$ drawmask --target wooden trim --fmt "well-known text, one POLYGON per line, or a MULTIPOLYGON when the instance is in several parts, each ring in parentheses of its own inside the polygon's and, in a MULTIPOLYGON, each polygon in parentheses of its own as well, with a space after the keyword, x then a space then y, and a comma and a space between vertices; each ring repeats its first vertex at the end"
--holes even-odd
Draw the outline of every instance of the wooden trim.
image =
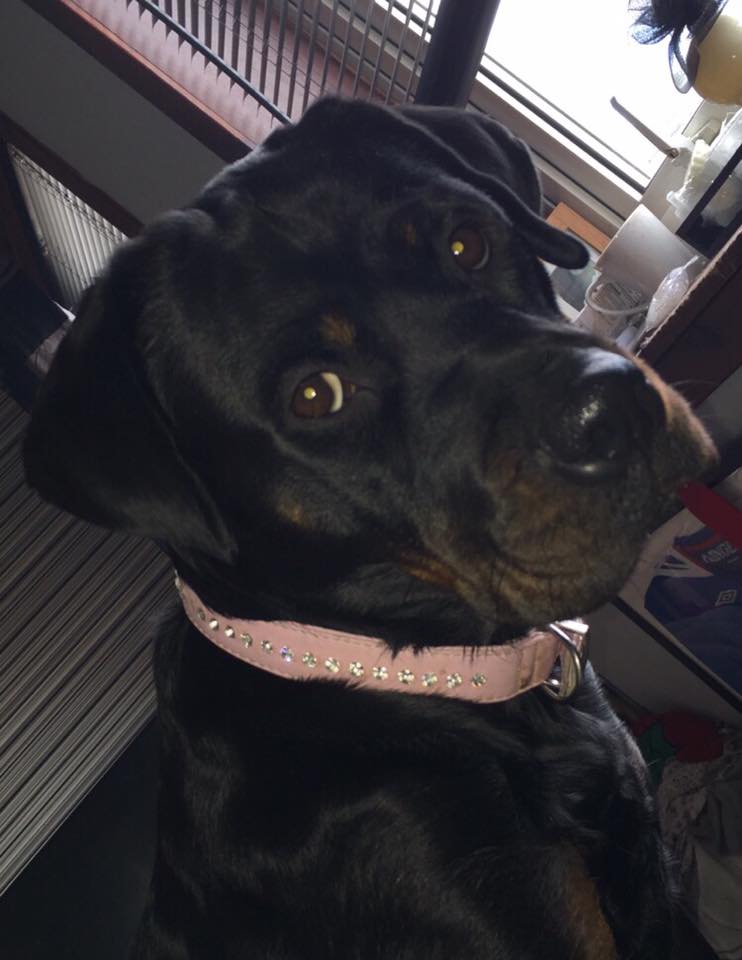
POLYGON ((546 219, 549 224, 565 231, 573 234, 581 239, 597 252, 602 253, 610 241, 610 237, 601 231, 586 219, 563 202, 559 202, 554 208, 546 219))
POLYGON ((6 144, 0 141, 0 240, 6 241, 13 259, 33 282, 51 299, 60 299, 58 286, 45 258, 27 211, 6 144))
POLYGON ((136 235, 142 228, 142 223, 103 191, 83 178, 77 171, 56 154, 37 140, 0 110, 0 139, 12 144, 50 174, 112 224, 128 236, 136 235))
POLYGON ((742 365, 742 338, 739 331, 739 305, 742 301, 742 229, 740 229, 695 282, 683 300, 662 325, 643 343, 639 352, 669 383, 677 386, 693 405, 698 405, 742 365))
POLYGON ((22 0, 25 4, 49 22, 199 141, 228 163, 245 156, 250 147, 237 131, 110 30, 70 0, 22 0))

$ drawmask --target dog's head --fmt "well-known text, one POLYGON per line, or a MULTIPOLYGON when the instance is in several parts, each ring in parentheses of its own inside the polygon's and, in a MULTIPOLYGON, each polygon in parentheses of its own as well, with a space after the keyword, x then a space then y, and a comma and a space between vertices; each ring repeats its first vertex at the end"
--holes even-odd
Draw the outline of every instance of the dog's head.
POLYGON ((47 499, 97 524, 137 531, 163 543, 206 601, 232 615, 299 618, 379 633, 396 643, 474 642, 595 607, 621 586, 652 526, 681 482, 696 475, 711 461, 712 446, 682 400, 648 369, 560 320, 542 260, 575 268, 587 259, 581 244, 540 219, 540 191, 526 148, 492 120, 452 110, 411 107, 398 110, 328 99, 214 180, 190 207, 166 216, 120 250, 89 295, 45 382, 27 437, 25 455, 29 480, 47 499))

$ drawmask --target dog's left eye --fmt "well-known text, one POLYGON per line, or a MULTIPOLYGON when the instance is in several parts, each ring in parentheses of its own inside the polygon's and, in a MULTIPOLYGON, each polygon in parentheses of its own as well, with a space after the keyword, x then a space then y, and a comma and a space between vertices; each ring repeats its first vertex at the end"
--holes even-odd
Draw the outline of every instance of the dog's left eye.
POLYGON ((325 371, 313 374, 302 381, 296 389, 292 401, 292 411, 298 416, 304 418, 317 418, 336 413, 344 406, 347 401, 356 391, 356 385, 342 379, 337 374, 325 371))
POLYGON ((449 248, 457 266, 467 271, 475 271, 483 269, 490 259, 490 244, 485 234, 475 226, 463 225, 456 228, 449 237, 449 248))

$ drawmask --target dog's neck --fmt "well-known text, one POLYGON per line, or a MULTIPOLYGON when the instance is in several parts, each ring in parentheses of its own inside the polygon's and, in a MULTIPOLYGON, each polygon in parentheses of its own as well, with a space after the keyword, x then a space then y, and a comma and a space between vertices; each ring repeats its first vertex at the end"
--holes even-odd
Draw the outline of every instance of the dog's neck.
POLYGON ((579 686, 586 649, 588 627, 578 619, 554 623, 541 630, 533 630, 509 644, 471 648, 456 646, 395 653, 382 639, 294 622, 228 618, 206 605, 191 588, 176 576, 176 585, 187 617, 199 632, 222 650, 254 667, 287 679, 302 680, 310 679, 341 680, 352 686, 414 694, 431 694, 486 703, 505 701, 540 685, 557 699, 566 699, 579 686))

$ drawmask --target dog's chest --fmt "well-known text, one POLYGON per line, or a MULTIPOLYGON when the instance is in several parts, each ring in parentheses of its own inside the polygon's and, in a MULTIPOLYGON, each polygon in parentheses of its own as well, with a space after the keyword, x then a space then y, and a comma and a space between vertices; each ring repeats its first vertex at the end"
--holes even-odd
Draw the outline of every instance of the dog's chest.
MULTIPOLYGON (((252 915, 262 926, 269 915, 278 940, 285 935, 280 917, 290 915, 297 938, 345 939, 344 956, 371 957, 382 934, 398 944, 396 956, 442 956, 494 957, 491 944, 519 943, 518 958, 543 957, 544 935, 551 942, 550 956, 608 960, 614 956, 613 936, 600 904, 611 884, 606 836, 600 835, 601 853, 589 867, 579 849, 588 834, 602 828, 590 807, 589 782, 571 811, 557 801, 560 779, 512 729, 495 733, 469 709, 444 709, 411 697, 350 699, 337 685, 289 684, 230 663, 221 653, 197 647, 159 678, 165 736, 162 829, 171 867, 197 887, 211 925, 230 902, 246 919, 243 934, 249 941, 252 915), (600 892, 590 876, 599 859, 605 874, 600 892), (169 828, 170 822, 191 838, 185 848, 169 828), (227 901, 216 893, 226 887, 232 892, 227 901), (478 954, 477 943, 491 945, 478 954)), ((569 763, 567 744, 558 755, 554 762, 569 763)), ((638 873, 634 897, 642 886, 638 873)))

